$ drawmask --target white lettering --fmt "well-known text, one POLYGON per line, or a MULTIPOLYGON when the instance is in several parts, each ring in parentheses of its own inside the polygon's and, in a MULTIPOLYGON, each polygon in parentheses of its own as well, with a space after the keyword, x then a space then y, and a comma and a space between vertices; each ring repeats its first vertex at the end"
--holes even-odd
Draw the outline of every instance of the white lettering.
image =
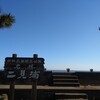
POLYGON ((28 63, 30 61, 27 59, 26 58, 25 63, 28 63))
POLYGON ((24 60, 22 58, 21 63, 24 63, 24 60))
POLYGON ((31 71, 30 74, 30 78, 33 78, 38 79, 39 75, 38 73, 37 75, 37 71, 33 71, 35 72, 31 71))
POLYGON ((21 70, 21 77, 24 77, 25 75, 25 70, 21 70))
POLYGON ((17 69, 20 69, 20 64, 16 64, 17 69))
POLYGON ((33 69, 33 64, 31 64, 27 67, 30 69, 33 69))
POLYGON ((9 59, 8 58, 7 63, 11 62, 11 59, 9 59))
POLYGON ((20 60, 18 59, 17 58, 16 63, 20 63, 20 60))
POLYGON ((14 60, 12 60, 12 63, 16 61, 14 60))

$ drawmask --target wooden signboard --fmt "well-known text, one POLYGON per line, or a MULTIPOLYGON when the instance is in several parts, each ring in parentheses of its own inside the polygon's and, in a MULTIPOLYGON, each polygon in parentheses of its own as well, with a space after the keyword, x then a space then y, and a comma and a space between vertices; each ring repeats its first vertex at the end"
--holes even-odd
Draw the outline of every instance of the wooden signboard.
POLYGON ((14 77, 26 79, 27 78, 38 77, 38 75, 33 74, 35 73, 41 73, 39 72, 44 71, 44 58, 38 58, 38 55, 36 54, 34 54, 33 58, 21 57, 17 57, 17 55, 15 54, 13 54, 12 57, 6 57, 5 60, 4 70, 8 73, 8 76, 6 77, 10 78, 14 77))

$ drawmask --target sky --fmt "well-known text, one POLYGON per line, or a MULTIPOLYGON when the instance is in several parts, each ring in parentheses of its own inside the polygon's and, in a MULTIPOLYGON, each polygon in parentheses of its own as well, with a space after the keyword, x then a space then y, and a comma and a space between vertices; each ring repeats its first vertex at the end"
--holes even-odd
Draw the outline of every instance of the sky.
POLYGON ((39 57, 43 57, 45 60, 45 65, 44 65, 47 70, 67 70, 65 69, 69 68, 72 70, 90 70, 91 68, 95 70, 100 71, 100 32, 97 27, 100 27, 100 0, 0 0, 0 7, 3 11, 5 13, 10 13, 14 16, 15 16, 16 21, 14 25, 10 28, 9 29, 3 28, 5 29, 0 29, 0 69, 3 69, 4 65, 4 61, 5 57, 11 57, 14 53, 18 55, 18 57, 33 57, 33 54, 38 54, 39 57))

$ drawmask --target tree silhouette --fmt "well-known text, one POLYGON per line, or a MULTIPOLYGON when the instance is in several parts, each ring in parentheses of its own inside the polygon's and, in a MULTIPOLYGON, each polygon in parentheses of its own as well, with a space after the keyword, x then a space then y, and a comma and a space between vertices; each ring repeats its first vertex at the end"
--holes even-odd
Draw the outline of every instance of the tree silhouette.
POLYGON ((0 28, 8 28, 12 26, 15 22, 15 20, 14 16, 13 16, 9 13, 10 14, 5 14, 1 12, 0 13, 0 28))

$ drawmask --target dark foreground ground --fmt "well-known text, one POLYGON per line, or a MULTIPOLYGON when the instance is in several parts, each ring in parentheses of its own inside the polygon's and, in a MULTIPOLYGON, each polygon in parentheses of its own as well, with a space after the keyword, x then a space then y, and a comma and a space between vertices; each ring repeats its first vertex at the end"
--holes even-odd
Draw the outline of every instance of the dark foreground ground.
MULTIPOLYGON (((57 95, 63 93, 65 96, 68 92, 69 96, 71 92, 71 94, 80 93, 80 94, 82 93, 86 94, 88 97, 88 99, 79 99, 82 100, 100 100, 100 72, 77 72, 73 73, 78 76, 79 86, 57 86, 55 85, 54 87, 53 80, 53 74, 55 74, 50 71, 46 71, 42 76, 41 75, 37 82, 37 100, 69 100, 67 99, 57 99, 55 95, 57 95)), ((15 96, 15 100, 22 100, 20 99, 26 100, 30 100, 30 96, 32 87, 31 82, 28 80, 17 80, 15 84, 15 90, 14 92, 15 96)), ((1 72, 0 79, 0 94, 8 94, 8 97, 11 91, 9 89, 9 80, 8 80, 4 78, 3 77, 3 72, 1 72)), ((64 74, 68 73, 66 74, 74 74, 72 73, 68 72, 70 73, 65 72, 67 73, 64 73, 64 74)), ((75 100, 80 100, 78 99, 72 99, 75 100)), ((58 72, 57 74, 59 74, 58 72)), ((59 98, 61 98, 60 96, 59 98)), ((61 76, 61 73, 60 74, 61 76)))

